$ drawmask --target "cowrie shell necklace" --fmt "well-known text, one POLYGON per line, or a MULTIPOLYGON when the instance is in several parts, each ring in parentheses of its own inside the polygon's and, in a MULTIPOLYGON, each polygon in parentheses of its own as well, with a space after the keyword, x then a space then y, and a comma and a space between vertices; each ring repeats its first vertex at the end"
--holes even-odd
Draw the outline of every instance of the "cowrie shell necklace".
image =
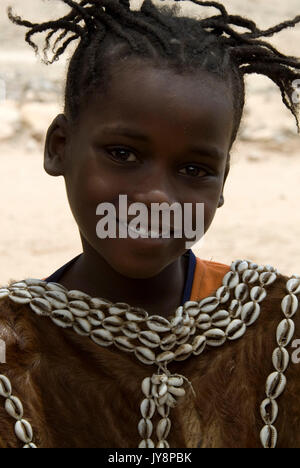
MULTIPOLYGON (((171 429, 170 411, 186 393, 184 387, 185 381, 194 390, 186 377, 176 374, 171 374, 167 366, 171 361, 182 361, 193 355, 200 355, 207 346, 216 347, 223 345, 227 340, 232 341, 242 337, 246 331, 260 316, 260 305, 267 296, 266 288, 277 279, 278 271, 269 265, 261 266, 247 260, 237 260, 232 263, 230 271, 224 275, 221 287, 217 289, 215 295, 207 297, 200 301, 187 301, 175 311, 174 317, 167 319, 158 315, 150 315, 143 309, 131 306, 125 303, 113 303, 101 298, 93 298, 87 294, 76 290, 68 290, 60 284, 36 279, 27 279, 0 290, 0 300, 6 297, 20 305, 28 304, 37 315, 49 317, 56 325, 65 328, 72 328, 78 335, 87 336, 100 346, 107 347, 113 345, 122 351, 134 353, 137 359, 145 365, 157 366, 157 370, 141 382, 141 391, 143 398, 140 405, 141 418, 138 424, 138 432, 141 438, 138 448, 170 448, 167 438, 171 429), (155 429, 156 441, 153 436, 154 428, 151 420, 156 411, 161 417, 155 429)), ((277 431, 273 424, 278 414, 276 399, 283 391, 286 385, 286 378, 284 374, 289 362, 289 355, 286 349, 294 334, 295 326, 292 318, 298 309, 298 300, 297 296, 300 292, 300 276, 293 275, 286 284, 287 295, 282 299, 281 308, 285 318, 278 324, 276 336, 278 346, 273 353, 272 360, 275 370, 268 377, 266 383, 266 399, 261 403, 260 412, 264 425, 260 433, 260 438, 263 448, 275 448, 277 440, 277 431)), ((23 418, 23 407, 21 401, 13 395, 11 383, 6 376, 0 374, 0 396, 5 398, 5 409, 10 416, 15 419, 15 435, 25 444, 23 448, 37 448, 33 441, 33 431, 29 422, 23 418)))

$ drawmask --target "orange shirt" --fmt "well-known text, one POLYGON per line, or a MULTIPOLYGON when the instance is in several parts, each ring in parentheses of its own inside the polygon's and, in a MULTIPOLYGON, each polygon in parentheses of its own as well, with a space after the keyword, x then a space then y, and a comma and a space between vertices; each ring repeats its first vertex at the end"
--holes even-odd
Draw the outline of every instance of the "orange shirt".
POLYGON ((230 266, 220 263, 201 259, 196 256, 196 264, 190 299, 191 301, 195 301, 200 300, 210 295, 218 289, 222 284, 222 280, 225 274, 230 270, 230 266))

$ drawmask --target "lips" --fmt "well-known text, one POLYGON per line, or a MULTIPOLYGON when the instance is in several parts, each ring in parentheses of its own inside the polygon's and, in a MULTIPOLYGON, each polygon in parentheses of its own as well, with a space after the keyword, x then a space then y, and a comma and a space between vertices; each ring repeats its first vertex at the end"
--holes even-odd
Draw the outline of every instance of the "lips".
POLYGON ((162 238, 163 228, 165 228, 166 232, 166 233, 170 233, 170 238, 174 234, 174 230, 173 227, 169 226, 165 226, 160 224, 158 229, 156 229, 153 226, 151 230, 147 227, 152 225, 151 224, 150 222, 148 226, 140 226, 139 228, 135 228, 129 225, 134 218, 128 219, 126 223, 126 221, 121 219, 121 220, 117 218, 118 223, 122 226, 127 230, 135 234, 144 235, 151 238, 162 238))

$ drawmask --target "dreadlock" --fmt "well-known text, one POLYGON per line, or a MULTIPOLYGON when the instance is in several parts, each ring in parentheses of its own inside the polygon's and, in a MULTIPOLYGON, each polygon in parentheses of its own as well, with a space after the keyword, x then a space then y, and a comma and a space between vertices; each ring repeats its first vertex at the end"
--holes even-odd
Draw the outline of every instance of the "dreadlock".
POLYGON ((144 0, 140 10, 131 11, 129 0, 60 0, 70 7, 71 11, 65 16, 55 21, 50 21, 39 24, 26 21, 13 14, 11 7, 8 8, 8 17, 14 23, 28 28, 25 38, 27 43, 38 53, 38 47, 31 38, 38 33, 48 32, 43 50, 43 61, 48 65, 59 59, 71 42, 81 39, 70 61, 66 82, 65 97, 65 111, 75 124, 84 98, 100 85, 103 93, 108 85, 110 65, 128 56, 138 56, 162 66, 173 67, 178 73, 185 73, 200 68, 211 72, 228 81, 233 90, 235 114, 235 122, 232 143, 235 139, 240 124, 245 100, 244 74, 258 74, 267 76, 279 87, 283 102, 294 116, 299 130, 299 122, 297 114, 297 105, 293 96, 294 91, 293 82, 300 78, 300 62, 297 58, 284 55, 270 44, 262 39, 273 35, 300 22, 300 15, 289 21, 284 22, 266 30, 259 29, 254 21, 235 15, 230 15, 222 4, 214 1, 189 0, 198 5, 216 9, 218 13, 208 18, 200 19, 179 16, 180 9, 177 4, 170 6, 154 5, 151 0, 144 0), (52 59, 47 56, 50 49, 52 53, 52 59), (243 32, 238 32, 237 27, 242 28, 243 32))

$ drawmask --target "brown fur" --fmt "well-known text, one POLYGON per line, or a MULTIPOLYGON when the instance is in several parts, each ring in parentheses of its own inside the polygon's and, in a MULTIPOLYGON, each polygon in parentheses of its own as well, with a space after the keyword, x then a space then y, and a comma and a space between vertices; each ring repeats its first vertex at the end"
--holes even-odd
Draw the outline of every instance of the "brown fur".
MULTIPOLYGON (((72 330, 65 330, 58 327, 48 318, 36 316, 28 306, 20 306, 7 299, 0 302, 0 336, 7 344, 7 364, 0 364, 0 372, 11 379, 14 394, 20 398, 24 407, 24 418, 31 422, 34 432, 34 441, 40 448, 91 448, 95 447, 118 448, 136 448, 140 440, 137 430, 140 413, 139 406, 143 397, 140 388, 142 379, 153 374, 157 367, 140 364, 134 356, 111 347, 107 348, 99 347, 88 338, 79 336, 72 330)), ((286 277, 280 276, 268 290, 268 297, 263 303, 258 321, 247 329, 246 333, 241 339, 227 343, 219 348, 209 348, 202 355, 190 357, 187 361, 172 363, 169 367, 172 372, 183 374, 191 380, 196 394, 195 399, 190 391, 170 413, 172 428, 168 440, 172 448, 196 447, 213 448, 260 448, 259 432, 263 425, 259 410, 260 404, 265 397, 265 382, 268 375, 274 371, 271 358, 273 350, 276 346, 276 328, 283 315, 279 306, 285 293, 286 277)), ((300 365, 290 363, 286 374, 288 387, 278 399, 279 414, 274 426, 278 429, 278 447, 300 448, 300 381, 299 377, 300 365)), ((14 421, 4 411, 4 399, 0 396, 0 447, 21 447, 13 431, 14 421)), ((296 323, 295 339, 300 337, 300 310, 294 318, 296 323)), ((293 351, 289 344, 288 351, 293 351)))

